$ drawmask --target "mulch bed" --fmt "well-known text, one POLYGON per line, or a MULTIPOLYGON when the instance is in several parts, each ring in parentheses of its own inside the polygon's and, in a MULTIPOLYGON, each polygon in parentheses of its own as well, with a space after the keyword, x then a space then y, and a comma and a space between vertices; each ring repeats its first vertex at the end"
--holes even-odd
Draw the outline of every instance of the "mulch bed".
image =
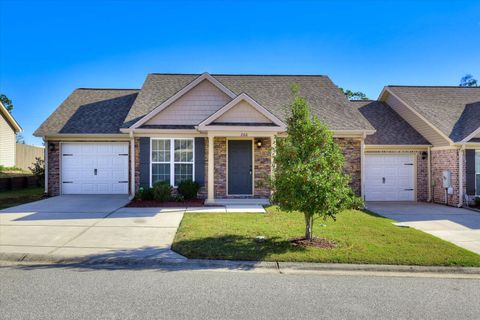
POLYGON ((170 201, 164 202, 153 200, 133 200, 125 207, 143 207, 141 208, 148 207, 199 207, 204 206, 204 200, 202 199, 192 199, 194 200, 182 201, 184 202, 170 201))
POLYGON ((337 246, 335 242, 324 238, 314 238, 310 240, 306 240, 305 238, 295 238, 290 240, 293 246, 302 247, 314 247, 327 249, 331 249, 336 247, 337 246))

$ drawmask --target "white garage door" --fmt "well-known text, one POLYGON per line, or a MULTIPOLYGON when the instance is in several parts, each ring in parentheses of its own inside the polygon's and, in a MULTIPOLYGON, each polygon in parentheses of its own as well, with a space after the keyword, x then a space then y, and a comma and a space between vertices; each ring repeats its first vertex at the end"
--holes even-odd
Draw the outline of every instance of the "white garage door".
POLYGON ((62 194, 128 194, 128 143, 62 143, 61 151, 62 153, 61 163, 62 171, 62 194))
POLYGON ((365 155, 365 197, 366 201, 415 201, 414 190, 414 155, 365 155))

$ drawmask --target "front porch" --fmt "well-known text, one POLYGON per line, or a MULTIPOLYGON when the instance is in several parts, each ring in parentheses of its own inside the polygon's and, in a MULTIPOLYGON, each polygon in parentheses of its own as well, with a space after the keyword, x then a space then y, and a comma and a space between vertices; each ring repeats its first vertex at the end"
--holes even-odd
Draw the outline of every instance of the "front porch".
POLYGON ((274 135, 258 134, 243 132, 231 133, 219 135, 207 135, 205 146, 205 162, 206 172, 205 183, 207 194, 206 204, 227 205, 250 205, 254 204, 261 205, 269 204, 270 190, 269 181, 272 171, 272 148, 274 135))

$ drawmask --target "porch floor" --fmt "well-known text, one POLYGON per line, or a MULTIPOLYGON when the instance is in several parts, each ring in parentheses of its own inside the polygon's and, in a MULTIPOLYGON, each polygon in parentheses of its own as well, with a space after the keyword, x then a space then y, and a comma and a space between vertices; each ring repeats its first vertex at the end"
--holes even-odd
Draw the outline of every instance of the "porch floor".
POLYGON ((252 198, 248 198, 250 199, 220 199, 206 200, 205 204, 216 206, 214 205, 223 206, 235 206, 242 205, 249 206, 254 205, 261 206, 266 205, 270 205, 270 203, 269 199, 262 198, 258 199, 252 198))

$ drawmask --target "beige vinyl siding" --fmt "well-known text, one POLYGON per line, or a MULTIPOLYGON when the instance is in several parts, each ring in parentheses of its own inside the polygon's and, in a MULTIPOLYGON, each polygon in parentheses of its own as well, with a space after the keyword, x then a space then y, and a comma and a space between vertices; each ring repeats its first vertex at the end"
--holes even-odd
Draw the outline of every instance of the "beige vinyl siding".
POLYGON ((392 109, 396 112, 416 130, 430 142, 434 146, 448 146, 449 142, 440 134, 436 131, 428 124, 424 120, 420 118, 411 110, 395 97, 387 92, 387 97, 385 101, 392 109))
POLYGON ((207 80, 204 80, 180 98, 147 122, 146 125, 197 125, 232 100, 231 98, 207 80))
POLYGON ((4 116, 0 112, 0 165, 8 167, 15 166, 15 156, 16 136, 14 131, 6 120, 4 116))
POLYGON ((271 120, 266 117, 258 111, 246 101, 240 101, 234 106, 229 110, 221 116, 214 121, 217 122, 240 123, 271 123, 271 120))

